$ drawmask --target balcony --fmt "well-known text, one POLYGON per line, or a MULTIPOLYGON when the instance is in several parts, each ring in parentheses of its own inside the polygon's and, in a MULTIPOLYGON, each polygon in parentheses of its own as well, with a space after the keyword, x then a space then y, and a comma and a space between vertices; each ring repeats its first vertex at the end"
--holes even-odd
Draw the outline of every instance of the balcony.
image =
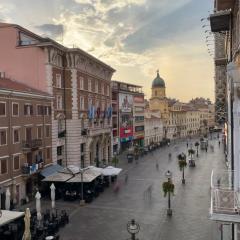
POLYGON ((66 134, 66 130, 64 130, 58 133, 58 138, 64 138, 66 134))
POLYGON ((42 146, 42 139, 34 139, 30 140, 26 140, 22 141, 22 150, 25 151, 31 151, 29 150, 33 151, 36 150, 40 147, 42 146))
POLYGON ((230 26, 231 12, 230 10, 224 10, 226 11, 222 11, 214 13, 210 15, 210 19, 211 31, 214 32, 228 31, 230 30, 230 26))
POLYGON ((229 9, 232 9, 234 5, 234 0, 217 0, 216 3, 216 7, 217 11, 229 9))
POLYGON ((234 176, 234 172, 229 171, 225 171, 217 174, 214 172, 212 172, 211 179, 211 198, 210 215, 210 219, 216 221, 218 221, 240 223, 240 201, 239 203, 240 197, 240 192, 236 190, 233 189, 232 180, 231 180, 234 176))
POLYGON ((41 162, 35 164, 34 162, 32 165, 30 165, 27 163, 26 163, 21 167, 22 173, 23 175, 27 176, 33 174, 37 172, 41 169, 42 169, 44 164, 42 160, 41 162))

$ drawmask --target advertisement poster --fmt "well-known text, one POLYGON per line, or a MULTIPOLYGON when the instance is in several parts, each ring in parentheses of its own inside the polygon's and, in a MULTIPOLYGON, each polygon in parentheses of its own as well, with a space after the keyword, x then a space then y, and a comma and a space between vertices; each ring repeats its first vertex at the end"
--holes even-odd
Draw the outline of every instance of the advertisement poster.
POLYGON ((132 116, 130 115, 124 115, 121 117, 120 128, 120 137, 122 142, 125 139, 127 141, 131 139, 133 135, 133 125, 132 116))
POLYGON ((144 103, 144 96, 134 96, 134 102, 137 103, 144 103))
POLYGON ((130 113, 132 112, 133 102, 133 96, 128 94, 124 94, 122 93, 120 94, 119 95, 119 108, 120 112, 125 113, 130 113))

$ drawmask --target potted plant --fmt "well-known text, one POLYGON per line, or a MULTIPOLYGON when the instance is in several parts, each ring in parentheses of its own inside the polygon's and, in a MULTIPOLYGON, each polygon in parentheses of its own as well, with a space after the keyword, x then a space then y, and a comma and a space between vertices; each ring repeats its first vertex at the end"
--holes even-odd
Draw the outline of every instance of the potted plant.
POLYGON ((177 156, 178 160, 178 164, 179 164, 180 171, 182 171, 182 184, 185 184, 184 171, 184 169, 187 165, 186 159, 186 155, 183 153, 182 153, 177 156))
POLYGON ((195 146, 197 150, 197 158, 198 156, 198 151, 199 145, 200 145, 198 141, 196 143, 195 141, 195 146))
POLYGON ((195 165, 195 161, 193 159, 193 155, 195 154, 195 150, 191 149, 189 149, 188 152, 189 156, 190 154, 190 158, 189 162, 190 166, 194 167, 195 165))

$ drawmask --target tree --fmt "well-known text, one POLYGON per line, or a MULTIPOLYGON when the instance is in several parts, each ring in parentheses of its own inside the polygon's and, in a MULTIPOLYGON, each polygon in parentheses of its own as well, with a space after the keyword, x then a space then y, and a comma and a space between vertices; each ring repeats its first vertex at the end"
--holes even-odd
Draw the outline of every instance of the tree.
POLYGON ((171 193, 174 194, 174 189, 175 187, 171 180, 167 180, 169 181, 163 183, 162 188, 163 188, 164 196, 165 198, 167 195, 167 193, 171 193))
POLYGON ((182 171, 182 184, 185 184, 184 171, 184 169, 187 165, 186 159, 186 155, 183 153, 182 153, 177 156, 178 160, 178 164, 179 164, 180 171, 182 171))
POLYGON ((114 164, 115 168, 119 162, 119 160, 115 154, 113 158, 112 159, 112 163, 114 164))
POLYGON ((198 151, 199 145, 200 145, 198 141, 196 143, 195 141, 195 146, 197 149, 197 158, 198 156, 198 151))

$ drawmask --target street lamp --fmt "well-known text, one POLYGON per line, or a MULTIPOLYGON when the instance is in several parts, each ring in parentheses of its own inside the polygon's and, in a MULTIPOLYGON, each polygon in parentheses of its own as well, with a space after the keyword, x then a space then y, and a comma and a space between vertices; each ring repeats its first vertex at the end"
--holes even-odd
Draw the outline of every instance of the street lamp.
POLYGON ((135 237, 135 236, 140 230, 140 226, 137 222, 136 223, 134 219, 133 219, 127 223, 127 230, 131 235, 131 240, 137 240, 135 237))
POLYGON ((156 132, 158 128, 159 127, 154 127, 155 133, 155 144, 156 142, 156 132))
MULTIPOLYGON (((171 201, 171 197, 170 199, 171 194, 170 196, 170 191, 168 191, 168 207, 167 214, 168 216, 172 216, 171 201)), ((168 181, 168 183, 172 183, 172 173, 169 169, 165 174, 166 177, 168 181)))
POLYGON ((84 196, 83 191, 84 193, 83 188, 83 175, 86 170, 90 168, 88 166, 87 168, 83 168, 79 169, 79 173, 81 174, 81 197, 80 204, 82 207, 85 203, 84 197, 83 194, 84 196))

